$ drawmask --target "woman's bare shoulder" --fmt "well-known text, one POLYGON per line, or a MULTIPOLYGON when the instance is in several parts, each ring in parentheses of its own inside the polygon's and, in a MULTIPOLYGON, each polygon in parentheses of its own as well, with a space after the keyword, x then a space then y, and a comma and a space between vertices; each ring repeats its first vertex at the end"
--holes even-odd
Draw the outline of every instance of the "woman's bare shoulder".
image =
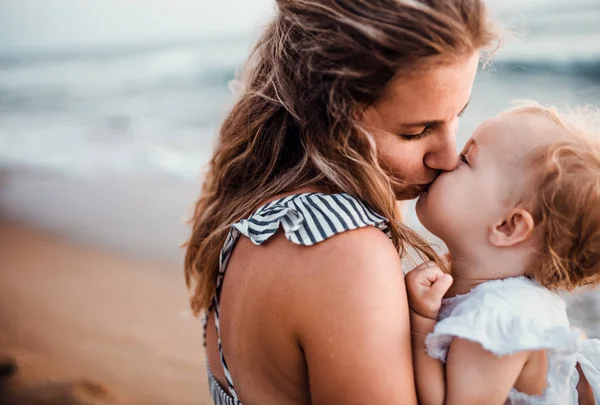
POLYGON ((327 278, 331 278, 342 284, 352 282, 353 278, 377 279, 381 277, 386 278, 390 277, 402 281, 403 277, 401 262, 396 248, 384 232, 373 226, 367 226, 362 228, 343 232, 313 246, 303 246, 294 244, 287 240, 282 232, 277 233, 268 243, 263 255, 271 257, 275 262, 286 261, 286 274, 293 277, 296 275, 310 284, 315 282, 315 277, 323 281, 327 278))
POLYGON ((377 316, 383 317, 404 317, 401 307, 406 301, 406 296, 401 261, 394 246, 386 235, 376 227, 370 226, 341 233, 313 246, 299 246, 292 243, 280 232, 271 239, 262 254, 266 264, 265 270, 275 279, 280 280, 288 291, 285 301, 289 315, 294 317, 299 328, 314 328, 316 319, 314 312, 327 305, 330 317, 352 313, 355 318, 365 311, 371 316, 374 306, 390 309, 377 316), (365 309, 365 303, 369 303, 369 308, 365 309))
POLYGON ((276 304, 283 305, 288 316, 286 323, 304 354, 310 378, 311 394, 316 403, 397 403, 398 398, 404 398, 406 404, 416 404, 410 346, 410 331, 403 273, 397 251, 386 235, 376 227, 367 227, 342 233, 311 247, 293 245, 280 234, 269 245, 275 262, 285 263, 285 267, 275 270, 285 274, 286 295, 276 304), (374 387, 367 381, 379 381, 374 387))
MULTIPOLYGON (((332 303, 341 311, 363 311, 362 306, 367 302, 374 304, 378 302, 387 307, 389 303, 397 302, 399 296, 404 297, 405 293, 404 278, 401 262, 396 249, 387 236, 380 230, 374 227, 366 227, 342 233, 299 254, 296 259, 292 262, 296 272, 303 275, 297 281, 300 288, 305 289, 312 302, 332 303)), ((305 306, 311 307, 310 302, 305 306)))

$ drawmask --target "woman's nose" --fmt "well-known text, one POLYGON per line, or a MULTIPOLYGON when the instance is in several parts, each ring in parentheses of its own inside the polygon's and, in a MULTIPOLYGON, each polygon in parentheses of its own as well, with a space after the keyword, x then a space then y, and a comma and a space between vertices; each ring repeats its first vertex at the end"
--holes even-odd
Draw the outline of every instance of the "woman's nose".
POLYGON ((434 170, 449 171, 455 169, 458 163, 458 157, 456 147, 456 125, 450 125, 444 129, 443 132, 438 135, 435 143, 431 145, 431 149, 424 157, 424 162, 426 166, 434 170))

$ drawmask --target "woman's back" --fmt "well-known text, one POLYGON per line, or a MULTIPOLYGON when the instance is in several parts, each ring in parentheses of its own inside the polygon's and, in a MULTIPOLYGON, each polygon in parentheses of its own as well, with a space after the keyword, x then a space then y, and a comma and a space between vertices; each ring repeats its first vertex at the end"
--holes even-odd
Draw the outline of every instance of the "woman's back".
MULTIPOLYGON (((387 228, 386 221, 347 194, 328 195, 311 193, 293 196, 284 205, 290 210, 283 216, 260 210, 237 226, 254 240, 241 235, 228 262, 220 299, 220 326, 224 357, 237 393, 244 403, 274 404, 346 403, 365 403, 376 398, 377 392, 387 392, 386 399, 407 397, 407 403, 415 403, 410 367, 387 370, 386 363, 396 356, 395 366, 407 361, 402 356, 410 357, 403 281, 396 250, 384 232, 387 228), (363 386, 336 392, 335 384, 345 388, 344 379, 363 380, 363 386), (270 236, 275 223, 288 231, 287 235, 280 231, 270 236), (319 398, 319 386, 328 396, 319 398), (369 325, 382 333, 372 334, 369 325), (377 387, 373 392, 369 389, 374 383, 377 387), (381 391, 381 384, 388 388, 381 391)), ((210 369, 223 388, 228 386, 220 360, 213 314, 209 319, 207 334, 207 346, 210 369)), ((379 403, 385 403, 386 398, 380 398, 379 403)))

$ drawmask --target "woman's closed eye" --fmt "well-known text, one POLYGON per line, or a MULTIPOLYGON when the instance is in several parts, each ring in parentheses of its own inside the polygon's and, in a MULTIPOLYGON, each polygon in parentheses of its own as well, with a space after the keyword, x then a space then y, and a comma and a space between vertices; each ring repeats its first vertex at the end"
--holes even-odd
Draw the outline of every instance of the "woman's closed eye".
POLYGON ((400 137, 405 140, 412 141, 416 141, 424 138, 430 134, 432 129, 430 125, 428 125, 424 127, 424 128, 421 132, 412 134, 399 134, 400 137))
MULTIPOLYGON (((431 134, 433 129, 436 125, 440 125, 440 122, 436 121, 432 121, 431 123, 424 126, 422 131, 418 133, 412 133, 398 134, 402 139, 412 141, 416 141, 422 139, 427 136, 431 134)), ((457 118, 460 118, 466 110, 468 103, 458 115, 457 113, 457 118)))

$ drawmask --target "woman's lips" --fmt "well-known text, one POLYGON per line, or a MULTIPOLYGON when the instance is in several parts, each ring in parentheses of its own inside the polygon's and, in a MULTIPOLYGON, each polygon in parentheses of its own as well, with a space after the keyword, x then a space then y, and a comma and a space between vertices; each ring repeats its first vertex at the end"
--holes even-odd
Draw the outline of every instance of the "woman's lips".
POLYGON ((413 199, 417 198, 421 195, 427 193, 432 183, 432 182, 424 184, 416 184, 410 185, 403 189, 397 196, 402 197, 398 199, 413 199))
POLYGON ((415 186, 418 191, 419 189, 419 193, 426 193, 429 189, 432 183, 432 182, 429 183, 415 186))

